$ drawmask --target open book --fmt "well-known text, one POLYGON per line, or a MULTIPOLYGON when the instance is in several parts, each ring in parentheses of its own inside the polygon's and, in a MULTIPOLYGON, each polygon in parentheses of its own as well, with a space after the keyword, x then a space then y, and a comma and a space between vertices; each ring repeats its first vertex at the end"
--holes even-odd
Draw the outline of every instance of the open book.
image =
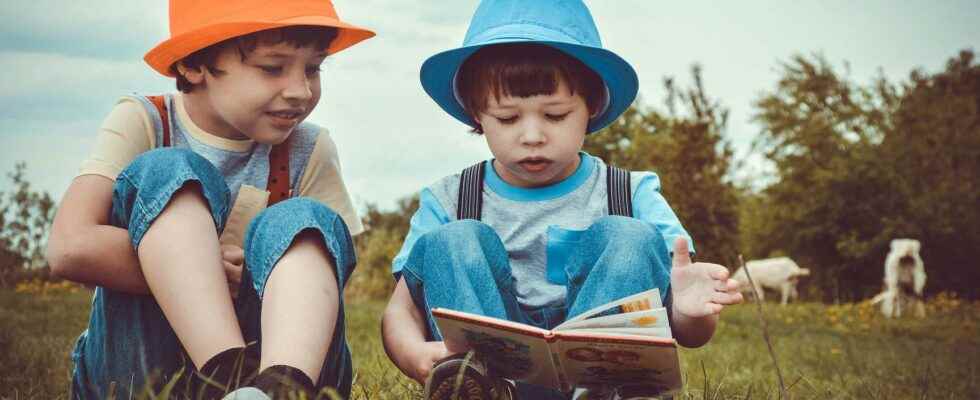
POLYGON ((595 308, 572 318, 550 331, 521 323, 439 308, 432 311, 448 348, 472 348, 485 360, 492 371, 503 377, 565 391, 578 387, 648 387, 662 393, 670 393, 682 387, 676 343, 671 334, 666 310, 662 305, 658 289, 652 289, 595 308))

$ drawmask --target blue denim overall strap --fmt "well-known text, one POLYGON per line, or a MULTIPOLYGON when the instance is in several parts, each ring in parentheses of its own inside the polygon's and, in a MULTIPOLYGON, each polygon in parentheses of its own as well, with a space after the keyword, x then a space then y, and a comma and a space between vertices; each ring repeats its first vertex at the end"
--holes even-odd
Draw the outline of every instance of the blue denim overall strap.
MULTIPOLYGON (((457 203, 457 220, 470 219, 480 221, 482 216, 482 197, 486 162, 482 161, 463 170, 460 177, 459 191, 457 203)), ((608 214, 629 217, 633 217, 630 175, 629 171, 607 164, 607 181, 606 187, 608 203, 608 214)))

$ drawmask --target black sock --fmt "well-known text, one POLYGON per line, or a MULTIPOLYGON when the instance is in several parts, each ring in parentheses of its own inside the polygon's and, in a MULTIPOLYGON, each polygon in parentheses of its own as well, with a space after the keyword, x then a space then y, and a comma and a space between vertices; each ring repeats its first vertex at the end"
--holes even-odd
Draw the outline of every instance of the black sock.
POLYGON ((300 393, 305 393, 309 399, 313 399, 316 392, 313 380, 302 371, 296 368, 286 365, 273 365, 261 371, 256 377, 251 385, 261 390, 274 398, 287 398, 291 392, 300 393))
POLYGON ((247 356, 244 347, 235 347, 220 352, 207 361, 201 368, 194 371, 191 378, 190 393, 190 398, 204 400, 219 399, 227 393, 239 387, 251 377, 257 368, 257 360, 247 356))

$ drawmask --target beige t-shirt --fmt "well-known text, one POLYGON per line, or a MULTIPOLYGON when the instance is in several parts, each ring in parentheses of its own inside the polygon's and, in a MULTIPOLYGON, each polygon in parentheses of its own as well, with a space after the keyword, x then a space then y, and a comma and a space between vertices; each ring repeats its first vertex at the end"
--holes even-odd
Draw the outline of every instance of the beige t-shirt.
MULTIPOLYGON (((156 148, 156 139, 151 118, 146 109, 137 99, 127 97, 120 100, 103 122, 98 134, 95 146, 90 155, 81 165, 78 176, 91 174, 104 176, 112 180, 141 153, 156 148)), ((323 129, 319 134, 298 186, 298 195, 315 199, 331 208, 346 222, 352 236, 358 234, 364 230, 343 180, 336 146, 327 130, 323 129)), ((269 193, 263 189, 243 184, 238 192, 220 241, 241 246, 248 223, 262 210, 266 207, 269 193)), ((249 150, 255 143, 251 140, 233 140, 213 135, 199 128, 187 114, 182 98, 179 94, 174 96, 175 114, 184 130, 199 142, 215 149, 241 153, 249 150)))

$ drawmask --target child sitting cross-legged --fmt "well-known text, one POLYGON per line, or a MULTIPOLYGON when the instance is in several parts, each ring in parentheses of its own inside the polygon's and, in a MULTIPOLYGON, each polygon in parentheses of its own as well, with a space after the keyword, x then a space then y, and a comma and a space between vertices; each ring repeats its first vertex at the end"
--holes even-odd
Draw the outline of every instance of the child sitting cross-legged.
MULTIPOLYGON (((438 307, 515 321, 549 329, 582 312, 623 297, 658 287, 669 313, 674 336, 681 345, 695 347, 705 344, 713 335, 719 313, 725 306, 743 301, 725 266, 691 261, 692 241, 661 193, 658 175, 651 172, 629 172, 605 165, 603 161, 581 151, 585 138, 615 120, 634 100, 638 84, 634 69, 618 55, 602 47, 592 17, 582 1, 484 0, 475 13, 462 47, 431 56, 421 67, 422 87, 445 111, 483 135, 494 158, 444 178, 421 191, 419 209, 412 218, 410 230, 392 267, 397 284, 382 321, 384 342, 390 358, 406 375, 426 385, 425 394, 434 400, 451 398, 458 362, 457 349, 447 349, 429 311, 438 307)), ((468 368, 463 376, 465 389, 461 398, 564 398, 567 394, 525 384, 514 387, 499 378, 489 385, 468 385, 467 380, 485 380, 478 368, 468 368)))
POLYGON ((355 265, 351 236, 363 230, 343 181, 333 140, 325 129, 304 121, 320 100, 320 66, 325 58, 374 35, 371 31, 341 22, 330 0, 170 0, 170 36, 144 56, 149 66, 163 75, 176 78, 177 94, 123 97, 105 119, 92 152, 64 196, 53 225, 47 255, 53 273, 63 278, 96 286, 88 328, 78 338, 73 353, 72 399, 129 399, 168 388, 171 399, 268 399, 292 392, 306 392, 309 399, 330 387, 346 397, 352 383, 352 365, 344 331, 343 288, 355 265))

